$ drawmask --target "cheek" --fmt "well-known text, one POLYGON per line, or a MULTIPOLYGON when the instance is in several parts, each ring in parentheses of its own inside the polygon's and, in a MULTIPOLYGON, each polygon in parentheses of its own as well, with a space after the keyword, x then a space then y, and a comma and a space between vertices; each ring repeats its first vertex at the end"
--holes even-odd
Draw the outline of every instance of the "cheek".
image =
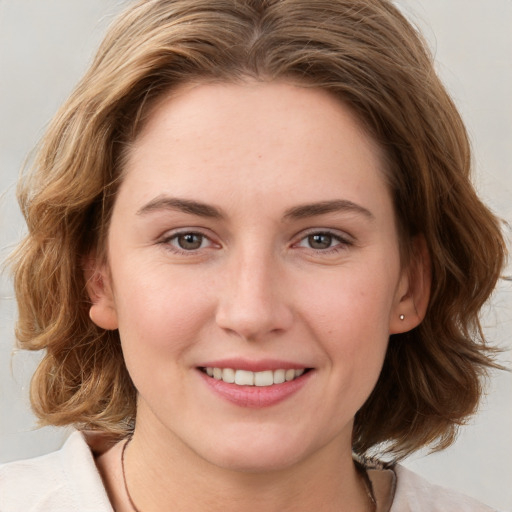
POLYGON ((389 270, 384 263, 380 265, 360 265, 338 269, 330 275, 326 275, 323 279, 313 279, 304 286, 306 291, 301 300, 304 305, 302 310, 308 324, 314 328, 327 353, 336 364, 347 362, 346 366, 349 371, 364 368, 373 373, 380 370, 386 350, 389 337, 389 320, 393 305, 395 288, 399 273, 398 268, 389 270))
POLYGON ((380 267, 380 273, 370 266, 365 270, 364 265, 357 265, 364 268, 344 268, 325 275, 320 279, 316 275, 303 287, 305 292, 301 301, 308 305, 307 310, 311 313, 311 317, 317 317, 316 323, 327 329, 341 329, 355 332, 368 329, 385 327, 387 332, 390 313, 394 302, 394 292, 398 278, 386 272, 384 268, 380 267))
POLYGON ((178 355, 190 346, 199 331, 204 328, 211 314, 211 306, 204 292, 201 280, 188 280, 177 273, 173 275, 153 265, 151 272, 140 273, 126 281, 125 285, 116 290, 116 305, 118 314, 120 335, 127 360, 132 352, 157 357, 173 354, 178 355))

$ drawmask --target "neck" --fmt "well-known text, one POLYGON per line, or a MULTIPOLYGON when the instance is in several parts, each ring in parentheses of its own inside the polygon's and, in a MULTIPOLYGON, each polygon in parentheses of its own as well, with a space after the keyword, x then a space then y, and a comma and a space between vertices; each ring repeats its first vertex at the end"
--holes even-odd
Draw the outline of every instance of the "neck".
POLYGON ((353 465, 350 448, 336 439, 304 460, 289 466, 271 469, 244 471, 221 467, 206 460, 175 438, 149 435, 143 428, 137 428, 125 454, 125 474, 130 495, 139 512, 154 512, 168 509, 170 503, 175 510, 197 510, 231 512, 242 510, 249 512, 262 510, 273 511, 309 511, 314 508, 327 512, 367 511, 372 509, 363 480, 353 465))

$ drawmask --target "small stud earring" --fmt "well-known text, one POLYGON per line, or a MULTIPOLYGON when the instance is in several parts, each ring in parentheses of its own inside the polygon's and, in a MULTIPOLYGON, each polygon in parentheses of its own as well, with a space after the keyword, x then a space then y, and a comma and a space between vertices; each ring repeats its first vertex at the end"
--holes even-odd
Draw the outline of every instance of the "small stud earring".
POLYGON ((399 318, 402 322, 405 318, 405 315, 404 314, 400 314, 399 317, 399 318))

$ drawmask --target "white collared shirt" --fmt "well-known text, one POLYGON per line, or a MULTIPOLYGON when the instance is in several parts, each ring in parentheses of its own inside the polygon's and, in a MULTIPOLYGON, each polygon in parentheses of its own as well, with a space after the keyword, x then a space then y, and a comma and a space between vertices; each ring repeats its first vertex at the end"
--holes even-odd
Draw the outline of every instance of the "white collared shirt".
MULTIPOLYGON (((37 458, 0 465, 0 512, 114 512, 94 461, 94 456, 82 433, 74 431, 60 450, 37 458)), ((494 510, 468 497, 442 487, 434 485, 402 466, 397 465, 390 469, 367 469, 377 503, 377 512, 490 512, 494 510)))

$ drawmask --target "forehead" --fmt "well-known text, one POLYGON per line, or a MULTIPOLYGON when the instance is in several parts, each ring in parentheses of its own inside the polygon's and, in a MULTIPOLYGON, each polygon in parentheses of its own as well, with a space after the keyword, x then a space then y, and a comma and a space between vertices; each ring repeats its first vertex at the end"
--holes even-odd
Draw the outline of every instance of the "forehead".
MULTIPOLYGON (((141 145, 150 134, 153 139, 156 131, 160 131, 163 136, 170 135, 175 137, 201 134, 213 137, 218 129, 230 130, 235 134, 244 135, 250 127, 254 135, 259 133, 262 137, 253 141, 259 143, 266 132, 272 128, 274 138, 281 129, 281 135, 288 139, 298 132, 290 133, 290 129, 295 126, 299 129, 309 127, 307 135, 309 140, 314 141, 315 127, 322 125, 340 123, 345 125, 344 137, 365 139, 372 151, 380 152, 381 148, 366 131, 351 107, 333 94, 323 89, 297 83, 281 81, 263 82, 253 80, 240 83, 219 82, 183 84, 163 94, 149 108, 143 125, 136 139, 135 147, 141 145), (162 131, 168 129, 167 135, 162 131)), ((332 137, 324 130, 318 133, 328 143, 336 138, 336 132, 331 132, 332 137)), ((230 144, 230 140, 225 140, 226 144, 230 144)))
POLYGON ((359 189, 372 189, 376 194, 385 184, 385 173, 381 149, 365 131, 352 111, 338 99, 326 91, 279 82, 252 82, 241 84, 206 84, 182 86, 163 97, 152 107, 144 126, 131 148, 125 166, 125 181, 134 185, 140 196, 145 190, 148 195, 165 192, 189 196, 217 196, 221 199, 230 192, 262 201, 274 190, 287 194, 281 197, 284 203, 307 190, 311 196, 308 200, 338 199, 340 193, 353 194, 359 189))

